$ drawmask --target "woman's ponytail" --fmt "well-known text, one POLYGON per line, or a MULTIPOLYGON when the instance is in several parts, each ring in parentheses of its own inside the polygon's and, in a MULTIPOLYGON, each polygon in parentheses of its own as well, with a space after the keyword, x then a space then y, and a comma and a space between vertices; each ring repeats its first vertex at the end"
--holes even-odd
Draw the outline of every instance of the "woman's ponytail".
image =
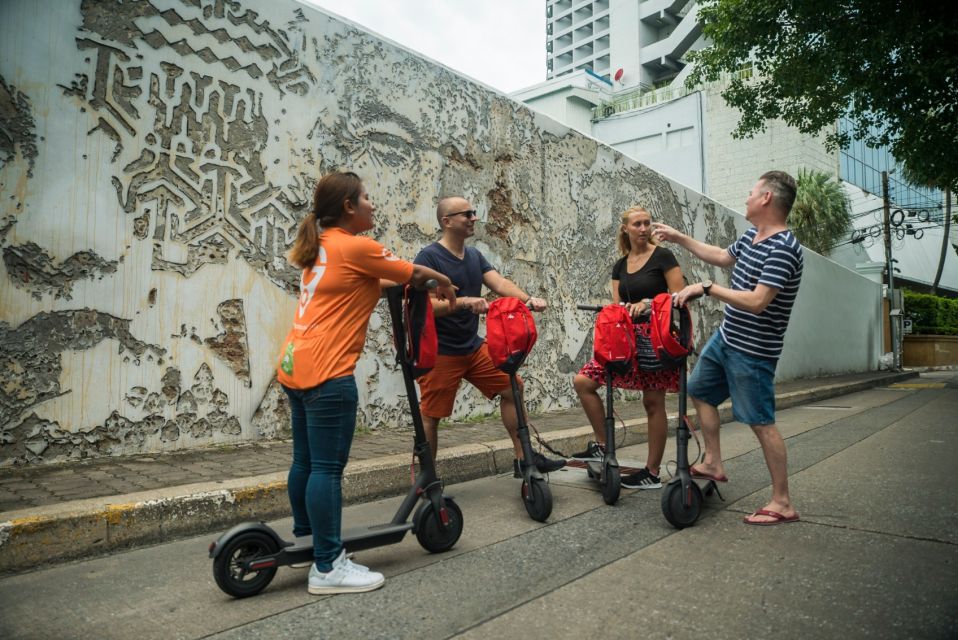
POLYGON ((300 268, 306 268, 314 264, 319 250, 320 228, 336 227, 345 213, 345 204, 348 200, 356 205, 362 192, 362 182, 357 174, 350 172, 334 172, 321 178, 314 191, 312 208, 300 225, 293 245, 288 254, 288 261, 293 265, 300 268))

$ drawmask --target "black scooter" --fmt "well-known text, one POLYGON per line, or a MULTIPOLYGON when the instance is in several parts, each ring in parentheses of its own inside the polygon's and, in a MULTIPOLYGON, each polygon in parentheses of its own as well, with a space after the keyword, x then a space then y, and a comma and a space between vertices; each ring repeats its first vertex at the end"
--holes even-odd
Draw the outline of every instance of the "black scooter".
MULTIPOLYGON (((547 480, 534 464, 520 464, 520 472, 522 477, 521 494, 524 506, 529 516, 534 520, 540 522, 546 521, 551 514, 553 507, 553 497, 547 480)), ((524 460, 529 462, 535 458, 531 442, 522 389, 518 382, 517 372, 529 354, 528 350, 512 354, 508 361, 498 367, 509 376, 517 414, 517 435, 522 448, 524 460)))
MULTIPOLYGON (((410 326, 415 326, 429 310, 425 302, 427 292, 414 290, 406 286, 396 286, 385 291, 391 317, 398 361, 403 375, 415 430, 414 453, 419 462, 419 471, 412 486, 390 522, 345 530, 342 534, 343 544, 348 553, 398 543, 411 531, 415 534, 420 545, 429 552, 436 553, 450 550, 459 539, 463 528, 463 516, 459 507, 451 497, 445 496, 425 434, 413 374, 415 350, 412 345, 419 338, 410 332, 410 326)), ((209 555, 213 560, 213 572, 216 583, 227 594, 239 598, 256 595, 270 583, 280 566, 305 563, 313 560, 312 537, 297 538, 294 542, 285 540, 274 530, 263 522, 246 522, 235 526, 209 545, 209 555)))
MULTIPOLYGON (((631 362, 606 362, 605 367, 605 386, 606 396, 605 407, 606 413, 604 422, 606 441, 605 452, 601 460, 590 460, 585 463, 588 477, 597 481, 600 487, 604 502, 608 505, 612 505, 616 503, 620 495, 621 489, 621 473, 615 453, 615 419, 613 405, 613 385, 612 380, 614 375, 621 375, 627 372, 631 366, 631 362)), ((603 306, 578 304, 576 309, 597 312, 602 310, 603 306)))
MULTIPOLYGON (((687 412, 687 358, 683 358, 679 370, 678 422, 676 432, 677 444, 676 473, 663 489, 661 507, 666 520, 675 527, 680 529, 693 525, 700 515, 704 498, 715 494, 724 501, 714 479, 692 478, 688 453, 688 444, 691 437, 691 429, 687 412)), ((689 314, 683 312, 680 316, 680 335, 690 334, 690 328, 684 324, 692 322, 689 314)))

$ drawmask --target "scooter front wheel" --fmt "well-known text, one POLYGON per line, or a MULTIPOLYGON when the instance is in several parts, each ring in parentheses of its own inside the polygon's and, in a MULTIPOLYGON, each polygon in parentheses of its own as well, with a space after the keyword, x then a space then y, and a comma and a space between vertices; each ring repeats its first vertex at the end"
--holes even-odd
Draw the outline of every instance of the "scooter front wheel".
POLYGON ((667 521, 675 527, 681 529, 693 525, 700 515, 703 501, 703 497, 699 487, 694 481, 690 484, 688 505, 685 504, 686 500, 680 479, 668 484, 663 491, 661 504, 663 513, 667 521))
POLYGON ((444 552, 452 548, 461 536, 464 524, 461 510, 452 498, 445 497, 444 501, 448 522, 444 527, 436 516, 432 502, 426 501, 421 504, 415 517, 417 525, 416 536, 419 543, 426 550, 432 553, 444 552))
POLYGON ((220 589, 232 597, 243 598, 256 595, 268 585, 276 574, 277 569, 276 565, 258 569, 248 569, 249 563, 261 557, 273 555, 278 552, 278 545, 272 537, 260 531, 250 531, 233 537, 214 560, 213 568, 214 578, 220 589))
POLYGON ((539 522, 543 522, 548 519, 552 511, 553 505, 553 501, 551 490, 546 482, 541 479, 532 478, 527 482, 523 480, 521 492, 523 503, 529 516, 534 520, 539 522))
POLYGON ((621 476, 619 467, 607 465, 604 471, 604 482, 602 485, 602 494, 604 501, 607 505, 612 505, 616 503, 620 495, 621 483, 621 476))

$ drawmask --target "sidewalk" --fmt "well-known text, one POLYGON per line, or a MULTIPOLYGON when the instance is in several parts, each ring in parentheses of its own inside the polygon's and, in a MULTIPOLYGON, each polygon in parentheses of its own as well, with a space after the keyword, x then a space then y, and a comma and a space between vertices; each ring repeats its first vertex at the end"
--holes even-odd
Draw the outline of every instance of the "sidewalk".
MULTIPOLYGON (((43 466, 0 469, 0 572, 25 570, 43 563, 98 554, 192 534, 219 531, 242 520, 266 520, 287 516, 286 476, 291 456, 290 442, 275 442, 174 453, 99 459, 43 466)), ((348 504, 403 493, 408 486, 412 460, 410 431, 361 434, 355 438, 343 485, 344 501, 348 504)), ((439 474, 448 484, 511 471, 513 455, 511 443, 497 416, 480 422, 444 425, 440 429, 439 474)), ((884 386, 918 376, 917 371, 873 372, 793 381, 777 384, 777 408, 782 409, 878 386, 884 386)), ((567 454, 583 447, 592 434, 579 407, 530 417, 530 421, 550 446, 567 454)), ((616 411, 625 425, 618 428, 617 441, 621 447, 646 441, 645 416, 641 401, 617 402, 616 411)), ((674 430, 677 396, 668 395, 670 428, 674 430)), ((732 419, 727 403, 721 410, 723 423, 732 419)))

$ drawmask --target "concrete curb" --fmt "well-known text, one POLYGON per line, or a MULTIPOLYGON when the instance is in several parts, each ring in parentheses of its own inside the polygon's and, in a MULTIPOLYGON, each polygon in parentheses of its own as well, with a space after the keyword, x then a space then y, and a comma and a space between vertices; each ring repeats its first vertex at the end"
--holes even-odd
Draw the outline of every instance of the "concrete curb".
MULTIPOLYGON (((278 519, 289 515, 285 472, 212 483, 198 483, 119 496, 97 498, 6 513, 0 525, 0 572, 22 571, 53 562, 81 558, 207 532, 218 533, 236 522, 278 519)), ((343 482, 344 504, 351 504, 404 493, 410 482, 412 454, 399 454, 348 464, 343 482)), ((440 476, 449 484, 511 472, 513 456, 511 440, 504 439, 481 444, 462 445, 441 451, 438 462, 440 476)), ((776 396, 778 410, 917 377, 918 371, 906 371, 876 379, 821 386, 776 396)), ((585 426, 550 432, 542 437, 555 449, 566 452, 582 449, 592 436, 591 427, 585 426)), ((646 442, 646 420, 631 420, 616 429, 618 447, 646 442)), ((733 420, 728 402, 719 408, 722 423, 733 420)), ((669 414, 670 432, 675 430, 677 415, 669 414)))

